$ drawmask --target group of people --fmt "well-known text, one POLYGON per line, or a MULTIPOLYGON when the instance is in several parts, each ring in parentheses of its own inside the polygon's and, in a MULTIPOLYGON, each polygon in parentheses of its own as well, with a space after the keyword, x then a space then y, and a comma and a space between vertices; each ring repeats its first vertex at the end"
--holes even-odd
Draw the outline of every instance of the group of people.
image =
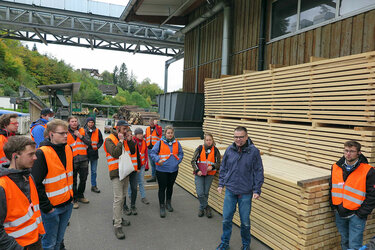
MULTIPOLYGON (((77 117, 69 117, 67 122, 55 118, 52 109, 43 109, 40 118, 31 125, 31 139, 24 136, 15 136, 18 128, 17 115, 12 114, 0 116, 0 249, 64 249, 64 236, 73 208, 78 209, 80 203, 88 204, 89 200, 84 196, 89 164, 91 169, 91 192, 100 193, 96 180, 96 173, 98 162, 98 149, 103 145, 111 182, 113 187, 113 215, 112 220, 115 236, 119 239, 125 239, 123 228, 131 223, 123 218, 123 213, 137 215, 136 202, 138 185, 142 203, 149 204, 145 194, 144 183, 144 171, 151 165, 152 176, 149 182, 157 181, 160 217, 165 219, 167 212, 173 212, 172 200, 173 188, 184 154, 181 145, 175 137, 173 126, 166 126, 163 133, 156 120, 152 119, 144 134, 142 128, 136 128, 133 132, 126 120, 119 120, 111 134, 104 140, 93 118, 88 118, 84 127, 80 127, 77 117), (134 171, 120 180, 120 159, 123 154, 128 154, 134 171), (129 208, 125 197, 127 193, 130 200, 129 208)), ((198 199, 198 216, 211 218, 213 214, 208 202, 209 193, 215 174, 219 171, 218 193, 224 192, 223 216, 221 241, 217 249, 228 249, 232 230, 232 219, 238 206, 241 223, 242 249, 250 249, 250 214, 253 199, 259 199, 264 178, 262 160, 259 151, 249 137, 245 127, 239 126, 233 132, 234 143, 227 148, 223 157, 215 145, 214 136, 209 133, 205 133, 203 144, 196 149, 191 160, 198 199)), ((359 249, 362 245, 366 219, 375 206, 375 171, 361 152, 361 145, 355 141, 349 141, 344 144, 344 156, 332 166, 332 174, 330 180, 330 202, 335 213, 336 224, 341 236, 341 249, 359 249)))

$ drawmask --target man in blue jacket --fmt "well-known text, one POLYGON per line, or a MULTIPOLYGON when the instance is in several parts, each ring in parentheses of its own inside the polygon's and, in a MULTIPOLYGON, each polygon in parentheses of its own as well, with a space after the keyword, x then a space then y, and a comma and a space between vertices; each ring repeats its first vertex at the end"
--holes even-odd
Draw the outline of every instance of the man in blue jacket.
POLYGON ((223 209, 223 233, 221 237, 221 242, 216 250, 225 250, 229 249, 229 245, 232 229, 232 222, 233 216, 236 210, 236 204, 238 203, 239 212, 241 221, 241 227, 242 249, 250 250, 250 216, 252 199, 259 199, 261 192, 261 187, 264 181, 263 166, 259 151, 249 138, 245 127, 239 126, 234 131, 234 143, 228 147, 224 155, 220 169, 218 191, 220 194, 225 186, 226 188, 223 209))
POLYGON ((54 118, 54 111, 50 108, 44 108, 43 110, 42 108, 40 115, 40 119, 37 120, 33 122, 30 126, 30 133, 32 140, 36 142, 36 147, 38 148, 40 143, 45 140, 44 136, 44 132, 46 127, 46 124, 54 118))

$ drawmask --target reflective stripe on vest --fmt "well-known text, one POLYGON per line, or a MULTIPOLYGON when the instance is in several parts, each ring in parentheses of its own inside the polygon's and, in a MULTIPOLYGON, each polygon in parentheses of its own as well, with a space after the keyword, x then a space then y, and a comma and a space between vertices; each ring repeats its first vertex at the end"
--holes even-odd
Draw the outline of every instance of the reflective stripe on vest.
MULTIPOLYGON (((204 145, 202 145, 202 150, 200 156, 197 161, 197 163, 204 163, 208 165, 206 166, 213 166, 215 163, 215 148, 216 147, 212 146, 210 153, 209 152, 207 159, 206 157, 206 153, 204 145)), ((212 170, 207 172, 207 175, 214 175, 216 172, 216 170, 212 170)))
MULTIPOLYGON (((159 159, 163 162, 164 162, 169 159, 170 156, 174 156, 177 160, 179 160, 178 155, 178 143, 175 139, 172 145, 172 153, 168 145, 162 139, 160 142, 159 159)), ((156 165, 160 165, 157 161, 156 164, 156 165)))
MULTIPOLYGON (((109 170, 110 172, 119 168, 118 164, 120 159, 112 157, 108 152, 104 142, 104 150, 106 153, 106 157, 109 170)), ((130 150, 128 145, 126 141, 124 139, 124 144, 123 144, 125 153, 128 153, 131 159, 132 163, 133 166, 136 171, 138 170, 137 157, 137 147, 134 148, 136 148, 136 152, 133 154, 130 153, 130 150)), ((112 141, 116 146, 119 142, 115 135, 111 134, 105 139, 108 140, 112 140, 112 141)))
POLYGON ((342 204, 344 208, 351 210, 357 210, 362 204, 366 197, 366 179, 368 171, 373 167, 368 164, 362 163, 352 172, 351 172, 344 183, 343 176, 343 169, 336 164, 333 165, 332 170, 332 175, 331 179, 332 183, 331 196, 333 205, 338 205, 342 204))
POLYGON ((146 128, 146 142, 147 146, 154 145, 161 139, 161 135, 158 136, 156 132, 156 126, 152 133, 151 132, 151 128, 150 126, 146 128))
MULTIPOLYGON (((145 166, 146 162, 146 154, 147 146, 145 140, 142 140, 142 144, 140 148, 137 149, 139 149, 140 159, 141 157, 141 162, 142 166, 145 166)), ((137 146, 139 145, 137 142, 137 146)))
MULTIPOLYGON (((73 152, 73 157, 77 156, 78 155, 87 155, 87 149, 88 147, 78 136, 75 141, 74 138, 72 134, 70 133, 68 133, 68 137, 67 142, 71 147, 73 152)), ((80 127, 79 132, 82 136, 85 136, 85 132, 83 128, 81 128, 80 127)))
POLYGON ((0 186, 4 188, 7 204, 7 213, 3 225, 6 233, 15 239, 19 245, 26 246, 37 242, 41 234, 44 234, 45 232, 42 222, 41 213, 39 207, 39 200, 36 188, 33 179, 29 175, 30 195, 31 204, 26 196, 12 180, 8 176, 0 177, 0 186))
POLYGON ((92 132, 91 139, 91 145, 94 150, 96 150, 99 148, 97 147, 99 140, 99 131, 98 129, 94 129, 96 130, 92 132))
POLYGON ((53 206, 61 204, 67 201, 73 197, 73 193, 72 189, 73 183, 73 154, 70 146, 66 145, 65 147, 66 167, 65 168, 54 149, 49 146, 43 146, 40 148, 43 152, 45 156, 47 164, 48 170, 47 176, 45 178, 42 183, 44 184, 46 194, 50 201, 53 206))

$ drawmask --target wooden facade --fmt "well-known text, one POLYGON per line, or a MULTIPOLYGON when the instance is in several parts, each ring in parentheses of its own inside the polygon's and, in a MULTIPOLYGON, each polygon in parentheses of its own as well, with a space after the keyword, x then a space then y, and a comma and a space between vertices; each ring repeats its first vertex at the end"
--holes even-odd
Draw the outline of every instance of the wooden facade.
MULTIPOLYGON (((333 58, 366 52, 375 50, 375 9, 327 24, 277 41, 270 41, 271 0, 268 0, 266 41, 264 69, 268 69, 269 64, 275 64, 289 66, 309 62, 311 56, 329 58, 333 58)), ((223 17, 222 11, 186 34, 185 39, 185 47, 183 91, 188 92, 195 92, 196 70, 198 70, 198 92, 204 93, 204 78, 221 78, 221 64, 223 17)), ((261 0, 232 0, 232 37, 230 63, 230 75, 242 74, 246 69, 256 71, 258 67, 258 52, 261 0)), ((189 18, 189 23, 207 11, 207 7, 203 6, 193 11, 189 18)))

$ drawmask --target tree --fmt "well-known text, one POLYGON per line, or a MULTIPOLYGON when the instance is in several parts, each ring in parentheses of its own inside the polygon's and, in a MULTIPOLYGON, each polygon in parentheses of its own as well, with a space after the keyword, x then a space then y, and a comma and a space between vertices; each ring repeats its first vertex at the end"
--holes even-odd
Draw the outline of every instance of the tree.
POLYGON ((127 67, 125 63, 122 63, 120 67, 117 80, 118 80, 118 85, 125 90, 128 90, 129 88, 129 83, 128 72, 127 67))
POLYGON ((113 83, 113 74, 105 70, 101 75, 102 75, 103 83, 113 83))
POLYGON ((119 71, 117 66, 115 66, 113 74, 113 83, 117 85, 118 85, 118 71, 119 71))

